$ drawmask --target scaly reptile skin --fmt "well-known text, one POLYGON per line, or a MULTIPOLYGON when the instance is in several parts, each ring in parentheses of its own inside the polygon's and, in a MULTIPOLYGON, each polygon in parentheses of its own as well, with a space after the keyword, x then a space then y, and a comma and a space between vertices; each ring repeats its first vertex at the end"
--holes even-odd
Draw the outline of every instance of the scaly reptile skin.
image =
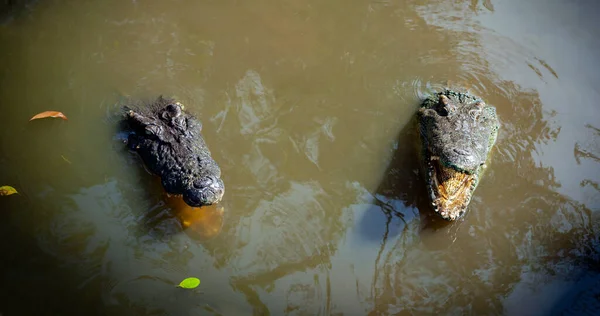
POLYGON ((185 112, 182 104, 172 99, 159 98, 153 102, 133 104, 127 107, 124 120, 128 134, 127 143, 129 148, 138 153, 148 170, 161 178, 161 182, 166 192, 175 195, 182 195, 186 204, 196 207, 218 203, 223 197, 225 188, 221 176, 221 170, 213 158, 201 134, 202 125, 199 120, 190 114, 185 112))
POLYGON ((422 155, 423 169, 426 180, 429 196, 434 210, 446 220, 455 220, 464 215, 479 181, 491 150, 495 143, 500 125, 495 108, 486 104, 480 99, 465 93, 457 92, 450 90, 445 90, 425 99, 418 112, 418 124, 422 147, 422 155))

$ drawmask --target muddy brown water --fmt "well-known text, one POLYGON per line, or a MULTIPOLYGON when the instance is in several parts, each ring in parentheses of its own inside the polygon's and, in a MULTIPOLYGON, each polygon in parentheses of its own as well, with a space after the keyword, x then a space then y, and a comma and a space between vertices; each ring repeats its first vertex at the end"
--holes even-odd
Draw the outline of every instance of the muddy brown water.
POLYGON ((37 1, 10 13, 0 27, 0 185, 12 184, 21 194, 0 198, 0 314, 5 315, 305 315, 547 315, 561 310, 600 273, 600 105, 600 49, 598 5, 591 1, 399 1, 316 1, 284 0, 229 1, 57 0, 37 1), (496 106, 503 126, 489 166, 464 219, 449 225, 431 214, 416 161, 413 117, 420 97, 449 83, 466 88, 496 106), (121 96, 153 97, 159 94, 174 95, 203 120, 205 140, 222 169, 227 192, 220 206, 200 215, 162 193, 159 183, 114 139, 114 125, 108 118, 121 96), (44 110, 60 110, 70 119, 27 122, 29 117, 44 110), (199 288, 189 292, 173 286, 189 275, 202 280, 199 288))

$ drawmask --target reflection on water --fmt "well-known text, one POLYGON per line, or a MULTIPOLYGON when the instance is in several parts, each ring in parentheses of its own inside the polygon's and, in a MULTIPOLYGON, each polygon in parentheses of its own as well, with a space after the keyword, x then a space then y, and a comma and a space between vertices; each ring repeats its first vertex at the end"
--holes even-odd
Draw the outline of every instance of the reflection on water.
POLYGON ((381 2, 295 1, 198 2, 187 1, 40 1, 12 12, 0 27, 0 103, 2 107, 0 147, 1 184, 14 185, 21 194, 0 199, 0 314, 79 315, 83 309, 99 315, 207 315, 310 315, 475 314, 544 315, 571 308, 574 299, 592 300, 600 269, 599 198, 600 168, 598 91, 596 20, 588 16, 597 5, 584 1, 385 1, 381 2), (502 124, 496 147, 466 217, 452 224, 439 219, 430 208, 419 172, 414 114, 421 97, 448 84, 465 87, 496 107, 502 124), (173 94, 202 120, 204 137, 221 169, 228 191, 217 207, 192 208, 163 192, 156 177, 145 172, 138 158, 124 149, 111 116, 121 96, 154 97, 159 94, 173 94), (33 114, 46 110, 62 110, 70 119, 27 122, 33 114), (199 289, 187 292, 174 286, 190 275, 202 280, 199 289))

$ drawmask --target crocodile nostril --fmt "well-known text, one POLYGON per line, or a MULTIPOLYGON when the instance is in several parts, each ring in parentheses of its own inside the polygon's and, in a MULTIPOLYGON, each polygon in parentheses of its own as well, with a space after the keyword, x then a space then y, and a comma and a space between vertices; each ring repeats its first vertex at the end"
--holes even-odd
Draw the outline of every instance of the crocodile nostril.
POLYGON ((458 154, 464 156, 468 156, 472 154, 471 151, 466 150, 461 148, 453 148, 453 151, 458 154))
POLYGON ((202 189, 208 187, 213 183, 212 179, 208 178, 200 178, 202 179, 195 180, 193 183, 194 187, 198 189, 202 189))
POLYGON ((476 108, 478 109, 473 109, 469 111, 469 116, 470 116, 472 120, 476 121, 480 116, 482 109, 480 108, 476 108))
POLYGON ((200 179, 202 180, 198 180, 194 181, 194 188, 199 189, 205 188, 210 185, 210 181, 204 180, 206 179, 200 179))

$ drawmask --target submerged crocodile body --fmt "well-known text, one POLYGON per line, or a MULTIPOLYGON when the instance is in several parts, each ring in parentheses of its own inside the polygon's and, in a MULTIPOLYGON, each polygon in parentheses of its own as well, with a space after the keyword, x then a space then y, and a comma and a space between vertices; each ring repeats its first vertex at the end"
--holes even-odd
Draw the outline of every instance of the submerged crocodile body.
POLYGON ((224 192, 224 184, 221 178, 221 170, 213 158, 201 134, 202 125, 198 119, 184 111, 184 106, 172 99, 166 99, 162 96, 151 102, 135 102, 127 106, 124 121, 128 133, 127 146, 132 150, 138 153, 147 169, 152 173, 159 176, 163 187, 167 193, 175 195, 182 195, 185 203, 191 206, 196 207, 218 203, 222 199, 224 192))
POLYGON ((491 150, 495 143, 500 125, 494 107, 487 105, 480 99, 469 94, 449 90, 445 90, 425 99, 418 112, 418 123, 423 155, 422 159, 429 197, 434 210, 443 218, 450 221, 455 220, 464 215, 479 181, 491 150))

